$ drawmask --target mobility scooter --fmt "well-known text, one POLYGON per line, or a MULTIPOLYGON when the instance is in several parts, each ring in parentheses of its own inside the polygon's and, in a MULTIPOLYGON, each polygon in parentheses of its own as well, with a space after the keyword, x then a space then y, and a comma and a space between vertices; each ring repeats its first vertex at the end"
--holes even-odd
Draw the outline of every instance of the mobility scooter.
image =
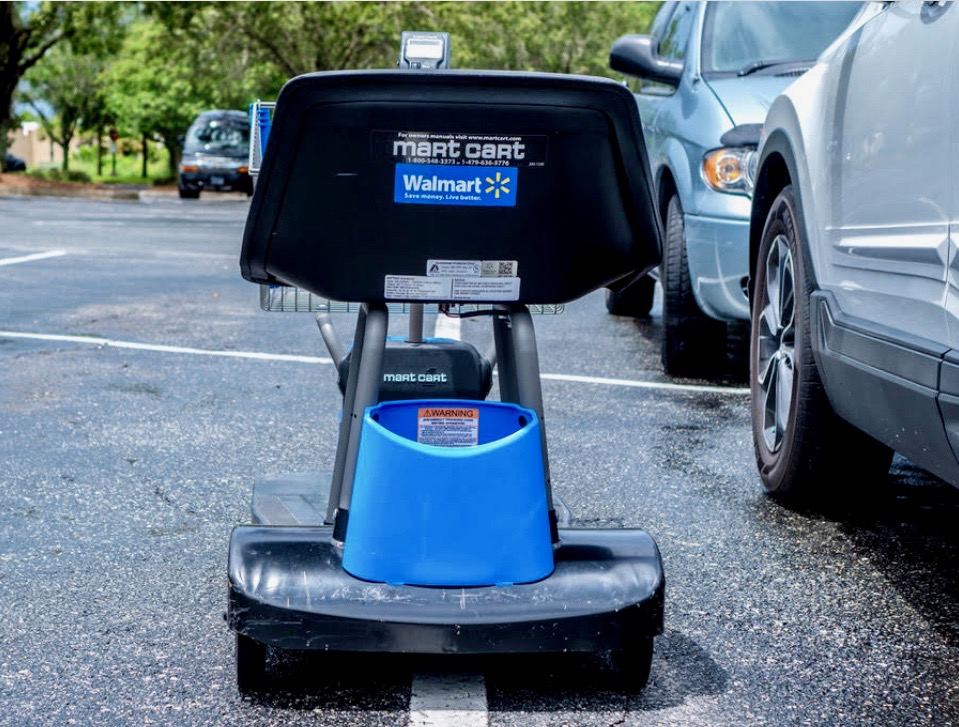
POLYGON ((622 687, 640 690, 648 679, 655 637, 663 628, 664 576, 660 553, 651 535, 640 529, 572 528, 568 512, 552 491, 538 356, 531 312, 549 312, 609 284, 640 277, 660 262, 662 239, 637 108, 630 91, 610 79, 542 73, 447 70, 448 38, 438 34, 405 34, 401 70, 316 72, 289 80, 277 98, 244 234, 240 267, 244 279, 260 284, 266 309, 357 310, 355 334, 348 352, 337 341, 325 311, 317 319, 340 374, 342 399, 337 450, 329 472, 266 476, 255 480, 250 524, 235 527, 229 546, 228 624, 236 636, 237 683, 242 692, 264 688, 267 649, 354 652, 480 654, 588 652, 601 654, 622 687), (491 319, 493 347, 487 355, 466 342, 422 337, 423 311, 491 319), (410 314, 410 336, 388 337, 389 316, 410 314), (495 370, 499 400, 489 399, 495 370))

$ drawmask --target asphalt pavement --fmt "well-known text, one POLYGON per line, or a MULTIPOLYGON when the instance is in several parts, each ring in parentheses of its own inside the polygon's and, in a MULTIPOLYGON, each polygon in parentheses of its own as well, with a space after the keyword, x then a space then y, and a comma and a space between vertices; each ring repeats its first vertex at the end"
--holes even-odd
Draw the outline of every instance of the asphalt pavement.
MULTIPOLYGON (((210 198, 201 204, 160 197, 131 202, 0 197, 0 725, 467 725, 959 725, 959 495, 898 457, 888 478, 871 484, 874 496, 845 510, 809 514, 783 509, 763 494, 753 459, 745 383, 736 365, 717 381, 671 379, 659 367, 660 313, 641 321, 607 315, 601 290, 569 305, 562 315, 536 317, 553 481, 576 525, 644 527, 662 550, 667 579, 665 633, 656 639, 651 681, 639 696, 622 693, 587 659, 543 657, 441 657, 280 655, 270 664, 272 691, 242 699, 235 688, 233 638, 225 623, 227 546, 233 526, 248 522, 252 480, 260 474, 328 469, 334 452, 339 393, 312 315, 262 312, 255 287, 239 277, 239 252, 247 201, 210 198)), ((461 335, 483 347, 489 339, 488 320, 468 319, 461 335)), ((344 338, 350 338, 352 315, 335 319, 344 338)))

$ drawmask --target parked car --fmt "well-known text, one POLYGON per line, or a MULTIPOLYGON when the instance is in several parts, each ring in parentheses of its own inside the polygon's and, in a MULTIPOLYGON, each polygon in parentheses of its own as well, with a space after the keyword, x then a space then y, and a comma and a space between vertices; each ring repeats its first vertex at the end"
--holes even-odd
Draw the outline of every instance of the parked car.
POLYGON ((185 136, 178 180, 179 196, 185 199, 194 199, 200 196, 201 191, 242 191, 252 196, 253 184, 248 168, 249 140, 249 120, 246 112, 230 110, 212 110, 201 113, 190 126, 185 136))
POLYGON ((10 153, 7 153, 4 160, 2 170, 4 172, 11 172, 26 171, 26 162, 22 159, 10 153))
POLYGON ((662 265, 650 276, 607 294, 607 308, 611 313, 644 316, 650 312, 657 277, 663 290, 663 366, 670 375, 711 376, 725 364, 727 323, 749 319, 747 294, 750 202, 759 132, 770 104, 777 94, 812 66, 817 56, 841 33, 861 7, 862 2, 665 2, 655 17, 649 35, 626 35, 615 41, 610 54, 610 68, 640 80, 636 93, 666 237, 662 265))
POLYGON ((959 87, 954 69, 959 68, 959 3, 912 2, 878 3, 804 75, 773 101, 763 130, 750 224, 752 329, 751 352, 752 431, 760 475, 768 492, 783 500, 831 498, 876 484, 887 472, 894 450, 951 484, 959 486, 959 230, 959 138, 956 134, 959 87))

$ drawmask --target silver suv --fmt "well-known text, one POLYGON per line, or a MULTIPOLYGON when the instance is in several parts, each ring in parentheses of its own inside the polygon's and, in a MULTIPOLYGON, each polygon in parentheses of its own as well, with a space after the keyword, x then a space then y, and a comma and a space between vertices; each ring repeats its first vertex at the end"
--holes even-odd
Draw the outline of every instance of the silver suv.
POLYGON ((956 123, 959 104, 959 2, 872 3, 816 65, 774 100, 765 123, 750 224, 752 313, 751 348, 752 429, 759 471, 767 491, 785 501, 861 492, 883 480, 894 451, 959 487, 959 137, 956 123))

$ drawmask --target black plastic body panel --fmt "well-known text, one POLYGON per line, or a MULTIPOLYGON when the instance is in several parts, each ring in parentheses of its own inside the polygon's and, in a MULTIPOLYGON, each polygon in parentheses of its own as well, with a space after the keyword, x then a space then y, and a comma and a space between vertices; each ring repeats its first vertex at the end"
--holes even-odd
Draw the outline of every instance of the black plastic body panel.
POLYGON ((595 530, 561 529, 554 574, 536 583, 506 587, 434 588, 369 583, 350 576, 342 569, 340 552, 331 541, 332 527, 307 528, 239 526, 232 533, 229 560, 229 628, 259 642, 287 649, 419 653, 530 653, 560 651, 592 652, 623 647, 631 638, 659 635, 663 628, 664 578, 659 550, 650 536, 641 530, 595 530))
MULTIPOLYGON (((334 300, 383 302, 385 276, 425 276, 428 260, 517 261, 519 295, 502 301, 528 304, 569 302, 607 284, 649 270, 660 262, 662 229, 654 204, 645 147, 635 99, 624 86, 608 79, 557 74, 465 71, 408 72, 404 70, 312 73, 289 80, 278 97, 273 124, 244 233, 240 272, 250 282, 291 284, 334 300), (397 203, 393 197, 398 165, 381 136, 400 132, 522 138, 537 148, 535 157, 518 165, 514 206, 502 207, 397 203)), ((446 302, 447 298, 420 298, 417 302, 446 302)), ((479 166, 484 178, 498 167, 479 166)))
MULTIPOLYGON (((939 406, 947 436, 955 456, 959 459, 959 352, 950 350, 945 356, 941 366, 939 388, 939 406)), ((952 483, 959 486, 959 482, 952 483)))
POLYGON ((943 420, 948 411, 959 421, 959 411, 950 407, 949 399, 939 395, 940 370, 946 349, 931 342, 916 338, 894 341, 894 334, 881 327, 871 330, 866 324, 854 322, 837 314, 837 308, 828 293, 818 292, 811 297, 811 320, 816 358, 830 403, 841 417, 939 477, 959 486, 959 466, 943 420))
MULTIPOLYGON (((430 339, 417 343, 388 338, 384 354, 382 383, 379 394, 379 401, 427 398, 436 399, 464 399, 485 400, 492 387, 492 365, 473 345, 465 341, 430 339)), ((341 393, 345 394, 352 349, 338 367, 338 383, 341 393)))

